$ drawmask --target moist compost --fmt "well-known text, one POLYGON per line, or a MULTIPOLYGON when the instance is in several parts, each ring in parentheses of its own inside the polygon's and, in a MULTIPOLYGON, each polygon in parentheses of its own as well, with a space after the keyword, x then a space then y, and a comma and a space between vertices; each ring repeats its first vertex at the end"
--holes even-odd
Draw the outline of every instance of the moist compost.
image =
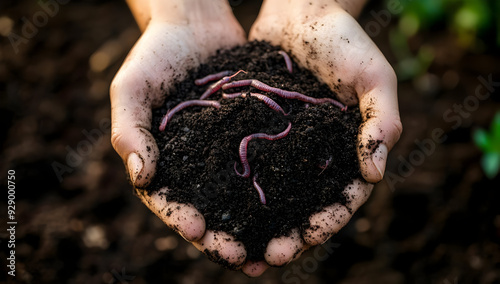
MULTIPOLYGON (((223 100, 221 89, 207 99, 220 101, 221 107, 189 107, 174 115, 163 133, 157 130, 162 118, 169 109, 186 100, 197 99, 213 82, 203 86, 194 85, 194 80, 216 72, 245 70, 247 74, 241 73, 231 80, 256 79, 271 86, 302 93, 315 98, 336 98, 336 94, 307 71, 293 63, 293 74, 287 70, 283 56, 277 52, 281 49, 264 42, 251 42, 230 50, 220 51, 197 69, 190 72, 188 78, 177 84, 166 100, 164 107, 154 110, 152 132, 160 150, 155 176, 150 186, 145 190, 150 194, 165 186, 170 189, 165 195, 166 200, 192 204, 204 215, 207 230, 224 231, 243 243, 247 251, 247 260, 263 260, 267 244, 272 238, 289 235, 294 227, 302 231, 309 227, 309 216, 334 203, 345 204, 346 200, 342 190, 356 178, 361 178, 356 151, 358 128, 362 121, 358 107, 349 107, 346 112, 331 104, 312 105, 301 101, 281 98, 274 94, 263 92, 252 87, 242 87, 227 93, 239 91, 266 94, 280 105, 288 115, 280 114, 256 98, 249 96, 223 100), (248 145, 248 158, 252 173, 248 179, 235 174, 234 164, 241 173, 242 168, 239 156, 239 144, 244 137, 256 133, 278 134, 286 129, 290 121, 292 127, 286 137, 273 141, 254 139, 248 145), (254 174, 265 194, 266 204, 262 204, 252 182, 254 174)), ((212 260, 224 264, 216 252, 206 252, 212 260)))

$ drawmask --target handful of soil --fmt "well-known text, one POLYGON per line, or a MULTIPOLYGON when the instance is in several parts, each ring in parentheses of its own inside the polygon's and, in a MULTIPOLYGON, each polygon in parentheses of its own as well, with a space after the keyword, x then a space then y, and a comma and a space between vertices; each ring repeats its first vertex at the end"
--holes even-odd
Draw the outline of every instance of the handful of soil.
POLYGON ((167 98, 165 106, 153 112, 153 134, 160 150, 160 157, 157 163, 156 175, 147 190, 150 194, 166 186, 170 189, 165 197, 168 201, 193 204, 204 216, 207 230, 224 231, 243 243, 247 252, 247 259, 255 261, 262 260, 268 243, 272 238, 289 235, 292 229, 298 228, 301 232, 309 227, 309 216, 334 203, 345 204, 344 188, 356 178, 361 178, 356 151, 358 128, 362 120, 358 107, 350 107, 346 112, 329 103, 314 105, 298 100, 284 99, 274 94, 261 91, 249 86, 228 90, 228 92, 259 93, 267 95, 280 105, 288 115, 281 114, 272 109, 262 101, 249 95, 231 99, 223 99, 221 90, 211 95, 209 100, 219 100, 221 107, 189 107, 175 114, 162 133, 158 128, 165 113, 183 101, 198 99, 213 82, 203 86, 194 85, 194 80, 226 70, 236 71, 245 69, 246 74, 240 73, 231 80, 256 79, 270 86, 297 92, 316 98, 335 98, 335 94, 324 84, 319 82, 309 71, 301 69, 294 62, 292 74, 287 69, 283 56, 278 53, 280 49, 263 42, 250 42, 242 46, 219 52, 196 70, 191 70, 189 78, 175 85, 175 92, 167 98), (244 137, 256 133, 275 135, 284 131, 291 122, 291 128, 287 136, 277 140, 253 139, 248 145, 248 159, 251 171, 250 177, 246 178, 236 175, 235 168, 242 173, 239 151, 240 143, 244 137), (266 204, 262 203, 253 182, 254 174, 258 174, 257 181, 265 195, 266 204))

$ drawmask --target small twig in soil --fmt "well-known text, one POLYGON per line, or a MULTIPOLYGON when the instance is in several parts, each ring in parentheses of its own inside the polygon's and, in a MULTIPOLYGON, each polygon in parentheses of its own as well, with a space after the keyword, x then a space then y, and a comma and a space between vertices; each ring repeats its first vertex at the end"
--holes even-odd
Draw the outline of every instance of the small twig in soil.
POLYGON ((174 114, 183 109, 187 107, 194 106, 209 106, 214 107, 218 109, 220 108, 220 104, 218 101, 208 100, 188 100, 190 101, 185 101, 179 104, 172 109, 166 113, 161 122, 159 129, 160 131, 164 131, 168 122, 172 118, 174 114))
POLYGON ((256 180, 258 176, 258 174, 255 174, 253 178, 253 184, 256 190, 258 191, 260 202, 265 205, 266 204, 266 200, 265 195, 262 189, 259 184, 258 184, 256 180))
POLYGON ((223 91, 224 90, 237 87, 250 86, 254 87, 262 91, 274 93, 281 97, 288 99, 297 99, 308 103, 317 104, 330 103, 335 105, 343 111, 347 111, 347 106, 333 99, 329 98, 315 98, 307 96, 297 92, 283 90, 278 88, 272 87, 260 81, 253 79, 248 79, 227 83, 222 86, 223 91))
POLYGON ((332 155, 327 161, 326 159, 325 165, 321 165, 319 166, 322 170, 318 175, 318 176, 322 174, 327 168, 331 162, 332 160, 332 155))
POLYGON ((222 79, 223 77, 228 76, 233 72, 231 71, 224 71, 217 73, 208 75, 202 78, 198 79, 197 79, 194 81, 196 85, 204 85, 211 81, 218 80, 222 79))
POLYGON ((219 90, 222 86, 223 85, 227 83, 235 76, 242 72, 245 73, 247 72, 243 70, 240 70, 234 74, 233 75, 224 77, 220 80, 213 84, 204 92, 200 98, 200 100, 203 100, 207 98, 211 95, 219 90))
POLYGON ((253 139, 264 139, 274 141, 285 137, 289 132, 291 128, 291 123, 289 121, 288 127, 284 131, 280 133, 275 135, 271 135, 263 133, 257 133, 249 135, 243 138, 240 143, 239 152, 240 159, 243 167, 243 173, 239 173, 236 168, 237 163, 236 161, 234 165, 234 169, 237 175, 243 177, 248 178, 250 175, 250 166, 247 159, 247 151, 248 143, 253 139))
POLYGON ((284 58, 287 68, 290 74, 291 73, 293 72, 292 62, 288 54, 284 51, 279 51, 278 53, 282 55, 284 58))

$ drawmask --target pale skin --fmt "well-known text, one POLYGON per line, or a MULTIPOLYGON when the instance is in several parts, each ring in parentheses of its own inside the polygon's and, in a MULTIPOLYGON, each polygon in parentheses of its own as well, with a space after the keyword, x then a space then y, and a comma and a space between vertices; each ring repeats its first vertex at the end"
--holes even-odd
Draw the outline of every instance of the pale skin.
MULTIPOLYGON (((192 205, 168 202, 158 194, 144 195, 138 190, 141 200, 163 221, 201 251, 218 251, 220 256, 249 276, 259 276, 270 266, 279 266, 287 264, 308 248, 325 242, 348 222, 353 213, 368 199, 374 184, 383 178, 387 154, 398 140, 402 130, 397 103, 397 81, 393 70, 383 55, 355 20, 366 0, 317 0, 313 1, 295 0, 266 0, 249 34, 249 40, 266 40, 281 47, 301 66, 307 68, 339 94, 341 102, 350 106, 359 104, 364 121, 358 139, 359 146, 358 153, 363 178, 367 181, 355 180, 345 190, 349 199, 346 205, 335 204, 310 217, 311 229, 300 232, 297 228, 290 236, 271 240, 264 255, 265 261, 254 262, 246 260, 246 252, 243 246, 224 233, 206 230, 204 218, 192 205), (369 141, 381 141, 375 151, 366 147, 369 141)), ((143 34, 129 54, 113 81, 110 90, 112 110, 112 144, 125 163, 134 186, 139 189, 147 186, 154 174, 159 151, 150 132, 151 126, 152 109, 160 106, 166 99, 164 94, 176 80, 183 80, 189 69, 197 66, 221 48, 229 48, 246 42, 245 34, 232 13, 226 0, 128 0, 129 5, 143 34)))

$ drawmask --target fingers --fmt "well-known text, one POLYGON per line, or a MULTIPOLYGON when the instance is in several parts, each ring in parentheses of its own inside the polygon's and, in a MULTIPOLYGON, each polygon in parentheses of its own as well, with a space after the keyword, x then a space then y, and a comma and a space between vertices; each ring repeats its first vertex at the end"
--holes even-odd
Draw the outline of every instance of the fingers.
POLYGON ((182 204, 175 202, 168 202, 164 196, 168 189, 164 188, 150 195, 144 192, 138 191, 138 194, 143 203, 153 212, 166 224, 180 234, 185 239, 190 242, 200 240, 203 236, 205 232, 205 221, 203 215, 199 213, 197 209, 193 206, 189 204, 182 204))
POLYGON ((339 204, 336 204, 326 207, 320 212, 315 214, 310 217, 310 228, 306 230, 303 235, 305 242, 311 245, 318 245, 323 243, 328 240, 331 236, 335 234, 350 220, 351 216, 350 211, 343 205, 339 204))
POLYGON ((307 244, 312 246, 321 244, 325 242, 347 224, 355 212, 368 198, 374 185, 363 182, 358 179, 353 181, 353 183, 347 186, 344 192, 347 198, 347 202, 345 206, 340 204, 334 204, 325 208, 320 212, 315 214, 310 217, 310 228, 304 231, 303 238, 306 243, 307 244))
POLYGON ((266 271, 269 267, 269 265, 264 261, 256 261, 258 262, 252 261, 247 261, 243 266, 241 269, 243 273, 250 277, 257 277, 259 276, 266 271))
POLYGON ((399 139, 402 132, 402 126, 399 115, 397 96, 397 79, 392 69, 384 59, 384 63, 377 66, 372 74, 378 74, 372 76, 366 75, 374 82, 374 86, 366 91, 358 94, 360 110, 364 121, 360 128, 358 139, 358 158, 360 162, 360 166, 363 177, 369 182, 375 183, 381 181, 384 175, 387 157, 388 153, 399 139))
POLYGON ((351 215, 355 213, 359 208, 362 205, 367 201, 373 189, 374 185, 360 180, 361 179, 355 179, 351 184, 346 187, 343 192, 347 199, 346 207, 350 210, 351 215))
POLYGON ((265 259, 268 264, 272 266, 281 266, 286 264, 293 260, 303 249, 304 243, 300 235, 298 229, 293 229, 290 236, 284 236, 277 238, 272 239, 268 244, 265 254, 265 259))
MULTIPOLYGON (((246 252, 242 242, 236 242, 233 237, 224 232, 205 231, 205 221, 203 215, 193 206, 189 204, 182 204, 175 202, 167 202, 164 196, 168 189, 164 188, 150 196, 146 193, 138 192, 139 196, 145 205, 159 217, 162 221, 181 235, 186 240, 192 242, 197 249, 206 254, 213 261, 233 269, 237 269, 242 266, 246 258, 246 252)), ((254 263, 247 266, 246 271, 251 274, 263 273, 267 267, 261 263, 254 263)))
POLYGON ((215 232, 210 230, 206 231, 205 220, 202 214, 193 206, 189 204, 182 204, 175 202, 166 202, 165 195, 168 189, 164 188, 150 195, 142 191, 138 191, 139 197, 145 205, 161 219, 166 224, 173 229, 186 240, 193 243, 196 248, 207 255, 213 261, 227 267, 234 269, 244 268, 244 272, 250 276, 253 275, 257 276, 263 273, 268 267, 265 263, 259 262, 250 262, 243 267, 246 257, 246 251, 244 245, 240 242, 235 241, 233 237, 224 232, 215 232))
POLYGON ((224 232, 216 232, 208 230, 201 239, 192 243, 196 248, 207 255, 211 260, 222 265, 235 270, 240 268, 244 263, 247 254, 243 244, 234 240, 234 237, 224 232))
MULTIPOLYGON (((304 231, 301 237, 298 229, 294 229, 289 236, 284 236, 272 239, 268 244, 265 254, 265 259, 268 265, 273 266, 283 266, 300 257, 301 254, 312 246, 320 245, 326 242, 331 236, 335 234, 347 224, 354 213, 358 210, 360 206, 366 202, 370 195, 373 188, 373 184, 356 179, 343 190, 347 200, 346 205, 334 204, 325 208, 320 212, 315 214, 310 217, 310 227, 304 231)), ((268 267, 265 263, 259 262, 249 262, 243 266, 242 271, 249 276, 254 277, 258 276, 264 272, 268 267)))

